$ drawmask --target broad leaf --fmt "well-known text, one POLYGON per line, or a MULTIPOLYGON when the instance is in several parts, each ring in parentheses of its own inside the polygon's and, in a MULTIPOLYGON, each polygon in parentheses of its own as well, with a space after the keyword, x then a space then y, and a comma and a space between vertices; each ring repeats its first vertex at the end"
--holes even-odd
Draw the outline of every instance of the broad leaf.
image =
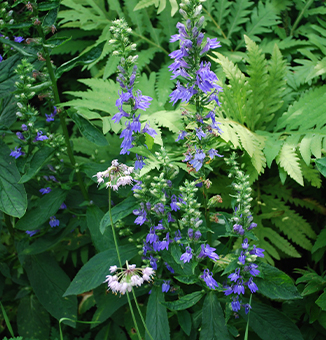
POLYGON ((315 163, 316 163, 317 168, 321 174, 325 177, 326 177, 326 157, 324 158, 316 159, 315 163))
POLYGON ((323 310, 326 311, 326 292, 324 289, 324 293, 320 295, 318 299, 314 302, 323 310))
MULTIPOLYGON (((70 280, 66 273, 62 270, 56 260, 47 253, 36 255, 26 256, 23 265, 27 273, 28 278, 35 293, 38 299, 45 309, 54 317, 58 320, 62 318, 69 318, 73 320, 77 320, 77 298, 73 296, 67 297, 63 297, 63 294, 69 285, 70 280)), ((65 323, 75 328, 75 322, 66 320, 65 323)))
MULTIPOLYGON (((64 296, 75 295, 80 294, 95 288, 102 284, 106 277, 106 276, 110 274, 110 266, 119 265, 118 260, 117 253, 115 248, 113 248, 100 253, 91 258, 79 271, 64 294, 64 296)), ((122 265, 127 261, 137 255, 138 249, 131 245, 119 246, 120 257, 121 256, 122 265)))
MULTIPOLYGON (((166 309, 163 305, 164 301, 164 295, 162 292, 160 287, 153 286, 151 294, 147 305, 146 322, 147 327, 153 339, 158 340, 170 340, 170 334, 168 318, 166 309)), ((146 332, 145 340, 149 340, 150 338, 146 332)))
POLYGON ((177 300, 172 302, 163 302, 162 304, 171 310, 183 310, 191 307, 194 305, 203 297, 204 293, 201 291, 197 291, 190 294, 183 296, 177 300))
POLYGON ((200 340, 219 340, 221 339, 226 340, 231 339, 228 332, 225 321, 224 314, 215 292, 211 291, 207 295, 204 301, 202 312, 202 329, 200 335, 200 340))
POLYGON ((20 218, 25 214, 27 207, 27 198, 24 186, 18 183, 20 179, 20 174, 16 166, 15 162, 15 158, 10 156, 10 150, 0 139, 0 210, 9 215, 20 218))

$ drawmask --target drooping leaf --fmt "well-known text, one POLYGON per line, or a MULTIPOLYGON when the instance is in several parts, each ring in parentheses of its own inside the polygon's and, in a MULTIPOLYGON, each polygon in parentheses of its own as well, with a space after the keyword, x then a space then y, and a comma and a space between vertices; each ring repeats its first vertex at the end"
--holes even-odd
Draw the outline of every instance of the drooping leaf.
POLYGON ((30 210, 17 222, 16 227, 17 229, 26 231, 27 230, 33 230, 38 229, 38 227, 47 221, 52 216, 54 216, 64 201, 68 192, 58 188, 55 188, 49 193, 40 198, 38 204, 35 208, 30 210))
POLYGON ((24 186, 19 183, 21 177, 15 163, 15 158, 10 156, 10 149, 0 139, 0 210, 9 215, 20 218, 25 214, 27 207, 27 198, 24 186))
POLYGON ((231 339, 228 332, 225 321, 224 313, 215 293, 216 292, 210 291, 207 295, 204 301, 202 313, 202 326, 200 334, 200 340, 210 339, 213 340, 221 340, 219 339, 227 340, 231 339))
MULTIPOLYGON (((97 254, 88 261, 79 271, 65 292, 63 296, 75 295, 80 294, 95 288, 102 284, 106 277, 110 273, 109 268, 114 265, 119 265, 118 260, 117 253, 115 248, 113 248, 97 254)), ((121 246, 119 248, 122 264, 134 257, 138 253, 138 249, 131 245, 127 245, 121 246)))
POLYGON ((203 297, 204 293, 200 291, 197 291, 190 294, 183 296, 177 300, 172 302, 162 302, 163 305, 172 310, 181 310, 189 308, 196 304, 199 300, 203 297))
POLYGON ((192 322, 190 314, 187 310, 180 310, 182 311, 178 311, 177 315, 178 319, 178 321, 182 329, 186 334, 188 336, 190 335, 192 324, 192 322))
MULTIPOLYGON (((170 340, 170 332, 167 311, 164 305, 164 295, 159 287, 153 285, 152 291, 150 295, 149 300, 147 305, 146 322, 147 327, 153 339, 158 340, 170 340)), ((150 338, 146 332, 145 340, 149 340, 150 338)))
POLYGON ((63 295, 70 283, 70 280, 66 273, 62 270, 56 260, 47 253, 36 255, 26 256, 23 265, 27 273, 28 278, 35 293, 39 301, 50 314, 58 320, 62 318, 68 318, 74 321, 67 320, 63 322, 75 328, 75 321, 77 318, 77 299, 75 296, 63 297, 63 295))

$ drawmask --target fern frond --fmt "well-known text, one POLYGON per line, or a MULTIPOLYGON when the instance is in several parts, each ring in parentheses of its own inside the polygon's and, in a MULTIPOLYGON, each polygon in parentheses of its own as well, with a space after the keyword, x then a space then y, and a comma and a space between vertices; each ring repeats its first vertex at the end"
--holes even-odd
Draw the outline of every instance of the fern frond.
MULTIPOLYGON (((267 88, 268 84, 267 62, 264 55, 261 50, 256 43, 246 36, 244 36, 248 53, 247 54, 247 60, 249 64, 247 68, 247 72, 249 76, 248 81, 251 92, 251 94, 248 99, 248 104, 247 106, 248 110, 246 122, 249 128, 253 131, 255 130, 255 125, 260 119, 264 110, 264 98, 266 97, 266 93, 265 89, 267 88)), ((266 121, 270 120, 273 117, 268 117, 264 116, 263 119, 266 121)))
POLYGON ((152 5, 155 5, 157 7, 159 4, 159 0, 140 0, 134 8, 133 10, 135 11, 148 7, 152 5))
POLYGON ((298 183, 303 186, 303 184, 304 186, 302 173, 299 161, 299 157, 297 155, 295 151, 296 145, 291 144, 286 141, 283 145, 280 152, 276 158, 276 162, 285 170, 288 175, 298 183))
MULTIPOLYGON (((257 6, 252 10, 251 20, 247 22, 246 27, 244 34, 254 41, 258 41, 262 40, 257 35, 263 35, 272 31, 272 27, 279 24, 280 22, 279 18, 274 9, 273 5, 268 2, 265 5, 260 1, 257 6)), ((237 50, 244 44, 242 39, 237 45, 238 46, 234 49, 237 50)))
POLYGON ((264 238, 268 238, 270 242, 286 254, 292 257, 300 258, 301 256, 294 247, 294 246, 278 233, 272 229, 270 228, 261 228, 264 230, 262 230, 260 235, 263 235, 264 238))
MULTIPOLYGON (((165 111, 158 111, 150 115, 149 118, 154 120, 157 125, 159 126, 163 126, 167 128, 171 131, 177 134, 182 130, 184 129, 184 125, 182 120, 181 111, 182 110, 177 110, 169 111, 163 110, 165 111)), ((144 114, 142 118, 146 117, 144 114)))
POLYGON ((278 217, 271 218, 271 222, 283 232, 287 237, 300 246, 305 249, 309 250, 313 247, 310 241, 306 236, 310 237, 312 239, 316 239, 316 235, 311 227, 300 215, 296 213, 292 210, 283 202, 279 199, 266 195, 262 195, 261 199, 264 203, 262 206, 262 211, 265 213, 275 211, 283 212, 283 214, 278 217))
POLYGON ((159 47, 162 39, 160 35, 161 33, 161 29, 157 28, 154 28, 151 21, 148 13, 146 9, 144 12, 144 22, 146 29, 147 33, 148 31, 150 35, 150 37, 159 47))
POLYGON ((320 172, 316 169, 311 166, 309 166, 303 161, 300 162, 303 176, 306 180, 310 182, 311 185, 317 188, 320 188, 322 183, 320 172))
POLYGON ((144 16, 142 11, 134 11, 134 7, 135 8, 137 4, 137 0, 124 0, 124 5, 126 9, 126 11, 132 23, 136 28, 135 30, 137 34, 144 35, 145 31, 144 22, 144 16))
POLYGON ((137 53, 138 54, 137 65, 139 70, 142 70, 154 57, 156 53, 160 51, 159 49, 155 47, 152 47, 145 50, 143 50, 137 53))
POLYGON ((175 28, 178 21, 178 19, 177 18, 173 18, 169 11, 169 5, 167 5, 166 9, 159 14, 158 17, 159 24, 165 37, 165 41, 169 41, 171 36, 174 34, 175 34, 175 28))
POLYGON ((250 13, 250 10, 248 10, 254 3, 247 0, 238 0, 234 2, 233 1, 232 5, 227 26, 228 31, 227 38, 228 39, 230 39, 233 33, 237 32, 241 30, 241 25, 245 23, 249 20, 248 14, 250 13))
POLYGON ((171 63, 169 61, 169 63, 162 66, 158 73, 157 80, 155 87, 159 104, 159 105, 164 106, 164 105, 169 98, 170 93, 171 95, 172 90, 174 87, 174 82, 170 80, 171 76, 171 72, 169 71, 168 67, 171 63))
POLYGON ((284 142, 284 140, 278 139, 276 135, 268 133, 262 133, 261 131, 257 131, 258 136, 260 134, 265 137, 265 145, 263 150, 266 160, 268 167, 270 168, 273 161, 279 153, 284 142))
POLYGON ((226 19, 228 16, 231 10, 230 7, 232 4, 232 2, 228 0, 221 0, 215 1, 213 0, 212 3, 215 7, 216 11, 213 12, 215 21, 216 21, 220 28, 221 27, 222 28, 224 26, 226 19))

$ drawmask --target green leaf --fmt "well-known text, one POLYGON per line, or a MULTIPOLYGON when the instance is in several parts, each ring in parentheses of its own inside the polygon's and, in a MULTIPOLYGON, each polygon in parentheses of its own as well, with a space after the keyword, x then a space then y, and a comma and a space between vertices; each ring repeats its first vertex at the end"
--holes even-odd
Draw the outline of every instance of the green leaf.
POLYGON ((38 204, 34 209, 30 210, 17 222, 16 227, 17 229, 26 231, 27 230, 31 231, 36 229, 44 223, 47 222, 50 217, 56 214, 61 205, 64 201, 68 191, 63 191, 62 189, 56 188, 49 193, 43 196, 38 200, 38 204))
MULTIPOLYGON (((33 289, 39 301, 50 314, 58 320, 62 318, 68 318, 73 320, 77 320, 77 298, 72 296, 70 297, 63 297, 63 294, 69 285, 70 284, 70 280, 66 273, 62 270, 56 260, 47 253, 36 255, 26 256, 23 265, 33 289)), ((68 321, 68 320, 63 322, 73 327, 75 327, 75 321, 68 321)))
POLYGON ((14 157, 10 157, 10 150, 0 139, 0 210, 9 215, 20 218, 25 214, 27 207, 27 198, 24 186, 18 183, 20 179, 20 174, 16 166, 14 157))
MULTIPOLYGON (((250 326, 255 332, 262 340, 303 340, 301 333, 297 327, 289 317, 275 309, 266 305, 253 301, 252 304, 252 308, 250 311, 250 326)), ((242 308, 239 312, 244 319, 247 320, 248 316, 242 308)))
POLYGON ((218 300, 215 292, 211 291, 207 295, 204 301, 202 312, 202 326, 200 334, 200 340, 221 340, 219 339, 227 340, 231 340, 227 329, 223 311, 220 304, 218 300))
MULTIPOLYGON (((146 324, 149 331, 153 339, 158 340, 170 340, 170 332, 167 311, 163 304, 164 304, 164 295, 162 292, 160 287, 153 286, 152 291, 150 295, 147 307, 146 320, 146 324)), ((145 340, 149 340, 150 339, 146 331, 145 340)))
POLYGON ((5 60, 3 60, 0 64, 0 99, 4 98, 13 93, 16 89, 14 83, 18 80, 18 76, 16 72, 14 72, 17 67, 21 62, 21 55, 17 54, 5 60))
POLYGON ((325 177, 326 177, 326 157, 322 158, 320 158, 315 160, 315 161, 317 168, 321 174, 325 177))
POLYGON ((98 59, 101 55, 105 44, 105 42, 103 42, 98 45, 94 47, 92 47, 86 52, 82 54, 75 58, 74 58, 58 67, 56 71, 56 78, 59 79, 64 72, 67 72, 74 68, 75 66, 80 65, 87 65, 92 63, 98 59))
POLYGON ((326 311, 326 293, 324 289, 323 295, 322 293, 317 300, 315 302, 322 310, 326 311))
POLYGON ((258 277, 254 279, 254 281, 258 287, 258 292, 263 295, 271 299, 277 299, 285 300, 300 299, 302 298, 290 277, 280 270, 265 263, 261 263, 259 266, 260 271, 263 273, 264 277, 263 279, 258 277))
POLYGON ((175 276, 174 278, 178 280, 180 282, 186 284, 194 284, 199 281, 198 277, 194 276, 186 275, 182 275, 184 276, 175 276))
POLYGON ((72 119, 75 123, 84 137, 93 143, 99 146, 104 146, 108 145, 108 143, 106 139, 100 131, 92 124, 86 119, 79 115, 73 112, 68 113, 72 119))
POLYGON ((159 126, 163 126, 168 128, 171 131, 177 134, 181 131, 180 130, 184 129, 184 125, 181 118, 181 110, 169 111, 164 111, 159 111, 154 113, 149 116, 150 118, 154 118, 155 123, 159 126))
POLYGON ((104 215, 103 211, 99 207, 95 206, 91 206, 87 208, 86 219, 87 217, 87 225, 90 232, 93 243, 98 252, 101 252, 114 247, 114 243, 113 236, 111 228, 106 228, 103 234, 101 233, 100 228, 100 223, 104 215))
MULTIPOLYGON (((10 46, 18 52, 23 55, 27 57, 33 57, 33 54, 30 52, 28 52, 28 48, 27 46, 20 43, 15 42, 8 39, 7 39, 0 37, 0 42, 1 44, 5 44, 10 46)), ((21 56, 18 57, 21 59, 21 56)))
POLYGON ((58 3, 56 7, 50 10, 45 16, 43 20, 42 26, 45 27, 49 27, 54 26, 56 22, 59 9, 60 3, 58 3))
POLYGON ((24 298, 20 301, 17 312, 17 322, 18 330, 19 334, 25 337, 31 336, 31 335, 37 339, 48 339, 50 332, 50 318, 48 313, 33 294, 29 296, 24 298))
POLYGON ((178 322, 180 325, 182 329, 186 334, 188 336, 189 336, 191 331, 192 323, 191 317, 189 312, 185 310, 182 310, 177 312, 178 322))
POLYGON ((60 7, 60 1, 50 1, 52 2, 47 2, 39 3, 37 9, 40 11, 46 11, 57 8, 59 5, 60 7))
MULTIPOLYGON (((118 260, 116 249, 110 249, 100 253, 91 258, 79 271, 64 294, 64 296, 80 294, 95 288, 102 284, 106 277, 110 273, 109 270, 110 266, 119 265, 118 260)), ((138 254, 138 249, 131 245, 127 245, 123 246, 119 246, 120 255, 121 257, 122 265, 127 261, 128 261, 138 254)))
POLYGON ((20 180, 19 183, 25 183, 35 176, 37 174, 44 164, 48 163, 48 162, 51 158, 54 152, 54 149, 50 148, 51 147, 44 146, 35 153, 30 161, 27 165, 28 167, 24 174, 20 180))
POLYGON ((13 95, 10 95, 0 100, 0 126, 4 126, 8 128, 16 121, 16 116, 17 108, 16 101, 13 95))
POLYGON ((325 246, 326 246, 326 228, 324 228, 320 233, 317 238, 315 243, 311 251, 313 253, 317 251, 319 249, 325 246))
POLYGON ((158 1, 160 0, 140 0, 136 6, 135 5, 134 11, 148 7, 152 5, 158 6, 158 1))
POLYGON ((191 307, 194 305, 203 297, 204 293, 201 291, 197 291, 190 294, 183 296, 177 300, 172 302, 162 302, 162 304, 171 310, 183 310, 191 307))
MULTIPOLYGON (((123 219, 125 217, 132 213, 133 210, 138 206, 137 201, 134 196, 130 196, 123 201, 112 208, 111 211, 113 223, 114 224, 118 221, 123 219)), ((103 235, 107 227, 111 225, 109 212, 107 212, 103 217, 100 224, 100 231, 103 235)))

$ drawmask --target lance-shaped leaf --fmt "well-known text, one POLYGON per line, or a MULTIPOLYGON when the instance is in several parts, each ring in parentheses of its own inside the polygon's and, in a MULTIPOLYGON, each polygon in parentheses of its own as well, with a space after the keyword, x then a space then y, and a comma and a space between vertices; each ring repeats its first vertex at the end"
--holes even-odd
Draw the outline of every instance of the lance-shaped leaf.
POLYGON ((175 301, 171 302, 162 302, 162 304, 171 310, 183 310, 191 307, 194 305, 203 297, 204 293, 202 291, 198 291, 190 294, 186 295, 175 301))

